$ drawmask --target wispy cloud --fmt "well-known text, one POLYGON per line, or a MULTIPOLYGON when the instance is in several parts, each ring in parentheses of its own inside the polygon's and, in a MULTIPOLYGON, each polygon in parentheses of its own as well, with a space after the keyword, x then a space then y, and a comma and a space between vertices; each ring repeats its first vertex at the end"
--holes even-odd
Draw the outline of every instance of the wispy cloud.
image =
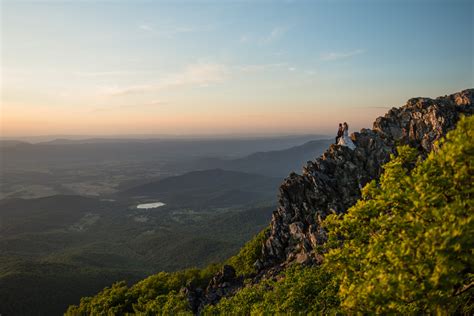
POLYGON ((333 61, 351 58, 351 57, 365 53, 366 51, 362 49, 358 49, 356 50, 345 52, 333 52, 321 54, 320 59, 324 61, 333 61))
POLYGON ((137 28, 141 31, 155 36, 169 38, 174 38, 177 34, 186 33, 196 32, 199 30, 204 30, 210 28, 208 27, 198 28, 196 27, 170 24, 170 23, 159 25, 153 25, 146 23, 137 24, 137 28))
POLYGON ((252 39, 247 35, 241 35, 240 39, 239 40, 240 43, 246 43, 250 41, 252 39))
POLYGON ((89 72, 74 72, 73 75, 80 77, 100 77, 115 76, 128 75, 136 73, 136 71, 91 71, 89 72))
POLYGON ((153 31, 153 29, 150 25, 146 24, 140 24, 139 23, 138 28, 144 31, 151 32, 149 31, 153 31))
POLYGON ((283 37, 287 32, 288 31, 288 27, 284 26, 277 26, 272 29, 266 34, 262 35, 250 34, 244 34, 240 36, 239 41, 240 43, 245 44, 252 44, 265 45, 270 44, 277 41, 283 37))
POLYGON ((145 92, 152 90, 153 90, 154 85, 144 84, 142 85, 136 85, 117 87, 119 86, 101 88, 101 94, 108 96, 119 96, 138 93, 145 92))
POLYGON ((146 92, 171 88, 186 86, 206 86, 223 81, 228 76, 228 70, 226 66, 222 64, 212 63, 198 63, 187 66, 183 71, 165 76, 164 78, 156 83, 123 87, 110 87, 103 89, 105 95, 115 96, 122 95, 146 92))
POLYGON ((282 37, 287 31, 288 29, 287 27, 277 26, 278 27, 274 27, 269 34, 261 39, 261 43, 264 44, 268 44, 276 41, 282 37))
POLYGON ((107 107, 102 107, 92 110, 92 112, 103 112, 107 111, 126 110, 130 109, 149 108, 154 108, 169 104, 169 102, 157 100, 152 100, 152 101, 144 103, 138 104, 129 104, 119 105, 107 107))
POLYGON ((234 68, 235 70, 243 72, 256 72, 263 71, 274 68, 284 67, 288 65, 288 63, 284 62, 280 62, 282 63, 278 63, 258 64, 254 64, 235 66, 234 68))

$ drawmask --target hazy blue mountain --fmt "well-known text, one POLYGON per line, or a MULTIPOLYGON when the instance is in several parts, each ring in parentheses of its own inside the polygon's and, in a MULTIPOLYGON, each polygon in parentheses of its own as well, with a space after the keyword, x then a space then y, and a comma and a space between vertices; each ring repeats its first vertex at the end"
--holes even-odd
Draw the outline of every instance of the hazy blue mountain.
POLYGON ((179 176, 170 177, 137 186, 118 193, 117 196, 123 196, 147 199, 155 199, 171 205, 209 207, 228 207, 234 205, 244 205, 253 204, 270 200, 276 196, 276 189, 281 181, 281 178, 270 177, 242 172, 217 169, 190 172, 179 176))
POLYGON ((324 139, 322 140, 315 140, 307 142, 301 145, 295 146, 287 149, 253 153, 245 157, 234 159, 208 158, 199 160, 196 165, 196 168, 218 167, 223 169, 241 171, 262 174, 272 176, 283 177, 287 175, 292 171, 297 172, 301 171, 302 165, 308 161, 320 156, 334 140, 330 140, 324 139))

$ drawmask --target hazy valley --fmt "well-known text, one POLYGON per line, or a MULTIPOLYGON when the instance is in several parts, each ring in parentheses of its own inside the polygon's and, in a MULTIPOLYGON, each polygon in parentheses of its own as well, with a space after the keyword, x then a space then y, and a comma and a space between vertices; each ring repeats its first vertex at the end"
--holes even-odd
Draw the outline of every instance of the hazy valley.
POLYGON ((189 267, 202 267, 208 264, 221 261, 236 253, 244 243, 268 224, 275 205, 278 186, 287 173, 298 170, 304 162, 322 153, 331 141, 317 139, 318 135, 286 138, 191 142, 129 141, 71 142, 62 141, 43 144, 35 144, 4 142, 1 151, 3 169, 1 185, 4 198, 0 202, 0 299, 3 303, 0 312, 6 314, 31 314, 33 310, 45 314, 60 314, 69 305, 77 302, 80 297, 93 294, 105 286, 119 280, 135 281, 159 271, 173 271, 189 267), (139 204, 158 202, 165 204, 156 208, 136 208, 139 204))

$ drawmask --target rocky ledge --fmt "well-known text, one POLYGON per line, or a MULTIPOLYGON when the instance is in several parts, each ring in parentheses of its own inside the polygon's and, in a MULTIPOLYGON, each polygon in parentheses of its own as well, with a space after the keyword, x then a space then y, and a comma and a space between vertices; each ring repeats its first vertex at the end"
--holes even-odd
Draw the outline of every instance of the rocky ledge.
POLYGON ((379 177, 382 171, 382 166, 395 151, 397 145, 408 144, 419 149, 421 155, 425 155, 433 149, 433 144, 455 126, 461 115, 472 115, 474 111, 474 88, 454 94, 434 99, 426 98, 413 98, 400 108, 392 108, 385 116, 377 118, 372 129, 364 129, 351 135, 352 140, 356 146, 355 150, 333 144, 321 157, 307 163, 301 175, 294 173, 284 180, 279 190, 279 206, 273 213, 271 224, 271 232, 262 249, 262 259, 254 263, 261 274, 279 270, 290 262, 309 263, 316 263, 322 259, 316 248, 325 241, 325 235, 320 226, 321 221, 332 212, 343 213, 361 197, 360 189, 368 182, 379 177))

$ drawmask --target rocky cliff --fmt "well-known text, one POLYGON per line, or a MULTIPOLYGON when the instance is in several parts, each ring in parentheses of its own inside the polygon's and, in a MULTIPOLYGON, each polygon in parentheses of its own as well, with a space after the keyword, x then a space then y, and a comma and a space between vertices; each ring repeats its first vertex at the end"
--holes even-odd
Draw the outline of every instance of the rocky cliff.
MULTIPOLYGON (((351 135, 356 148, 352 150, 344 146, 333 145, 320 157, 312 161, 308 161, 301 175, 292 172, 279 187, 279 206, 273 213, 270 233, 262 247, 262 257, 254 263, 258 273, 252 277, 251 283, 257 283, 263 278, 274 277, 290 263, 317 264, 322 260, 322 254, 318 252, 318 247, 325 242, 325 233, 320 224, 325 217, 332 212, 343 213, 360 198, 362 187, 370 181, 379 177, 382 171, 382 167, 396 151, 397 145, 408 144, 418 149, 421 156, 425 156, 429 152, 434 149, 434 142, 442 137, 450 130, 454 129, 461 115, 474 115, 474 88, 454 94, 434 99, 426 98, 413 98, 400 108, 392 108, 385 116, 377 118, 372 129, 364 129, 351 135)), ((216 304, 223 297, 233 296, 245 283, 243 276, 237 276, 233 267, 226 265, 211 281, 205 289, 188 287, 183 290, 194 313, 198 314, 207 304, 216 304)))
POLYGON ((350 135, 357 149, 353 150, 333 144, 321 157, 307 163, 301 175, 294 173, 284 180, 279 190, 279 206, 273 214, 271 224, 271 232, 262 249, 262 259, 257 261, 255 265, 262 274, 272 270, 278 270, 294 261, 302 263, 316 263, 322 259, 316 248, 325 241, 325 233, 320 226, 321 221, 332 212, 343 213, 360 198, 360 189, 368 182, 379 177, 382 171, 382 165, 389 160, 391 154, 395 153, 396 145, 407 144, 419 149, 420 155, 425 155, 433 149, 434 142, 454 128, 461 115, 470 115, 474 113, 474 88, 435 99, 425 98, 413 98, 400 108, 392 108, 385 116, 377 118, 372 129, 365 129, 350 135))

